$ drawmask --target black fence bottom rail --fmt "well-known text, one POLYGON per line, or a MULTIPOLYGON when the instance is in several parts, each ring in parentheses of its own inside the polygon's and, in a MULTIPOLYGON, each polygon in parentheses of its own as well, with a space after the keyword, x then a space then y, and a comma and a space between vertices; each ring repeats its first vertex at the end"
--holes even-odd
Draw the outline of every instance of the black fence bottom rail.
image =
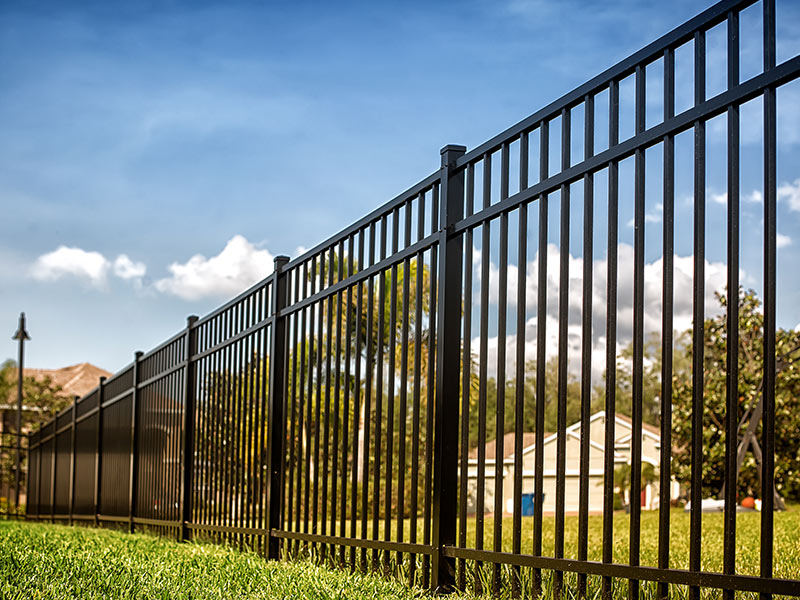
POLYGON ((767 579, 755 576, 737 575, 728 575, 717 573, 620 564, 508 553, 452 547, 445 547, 443 551, 445 555, 454 558, 540 569, 631 580, 651 581, 670 584, 793 596, 800 596, 800 581, 774 578, 767 579))
POLYGON ((380 550, 388 552, 397 552, 413 554, 429 555, 433 554, 433 548, 429 545, 378 540, 374 540, 315 534, 288 531, 272 530, 271 535, 277 538, 342 546, 380 550))

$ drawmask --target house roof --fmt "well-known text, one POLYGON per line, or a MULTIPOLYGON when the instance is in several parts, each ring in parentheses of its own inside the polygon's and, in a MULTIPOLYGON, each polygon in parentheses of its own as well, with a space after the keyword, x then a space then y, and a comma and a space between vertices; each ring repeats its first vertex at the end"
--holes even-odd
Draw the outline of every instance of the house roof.
MULTIPOLYGON (((514 432, 506 433, 503 440, 503 456, 504 462, 514 455, 514 432)), ((535 445, 535 433, 529 432, 523 433, 523 453, 528 453, 535 445)), ((492 440, 486 443, 486 461, 494 461, 496 457, 496 441, 492 440)), ((643 431, 656 438, 660 441, 660 431, 658 427, 643 422, 643 431)), ((565 428, 568 435, 575 435, 575 430, 579 430, 581 421, 579 420, 565 428)), ((616 420, 622 422, 630 427, 632 426, 631 419, 620 413, 615 413, 616 420)), ((552 432, 544 432, 544 445, 557 438, 557 434, 552 432)), ((470 449, 469 456, 470 461, 478 459, 478 447, 470 449)), ((605 415, 605 411, 598 411, 590 417, 590 422, 605 415)), ((627 436, 631 436, 628 432, 627 436)))
POLYGON ((96 387, 101 376, 110 377, 111 373, 88 362, 78 364, 57 369, 42 369, 28 368, 24 369, 24 376, 42 380, 48 376, 53 383, 61 387, 63 394, 70 397, 78 396, 82 397, 96 387))
MULTIPOLYGON (((505 433, 503 440, 503 458, 506 459, 514 455, 515 432, 505 433)), ((496 440, 490 440, 485 446, 486 460, 495 460, 496 456, 496 440)), ((523 449, 534 445, 536 436, 535 432, 523 432, 522 445, 523 449)), ((470 459, 478 459, 478 447, 470 449, 469 456, 470 459)), ((545 438, 553 434, 545 431, 544 436, 545 438)))
MULTIPOLYGON (((660 429, 656 426, 643 422, 642 427, 644 431, 647 431, 660 438, 660 429)), ((619 421, 624 421, 627 425, 632 426, 631 418, 620 413, 616 413, 616 419, 619 421)))

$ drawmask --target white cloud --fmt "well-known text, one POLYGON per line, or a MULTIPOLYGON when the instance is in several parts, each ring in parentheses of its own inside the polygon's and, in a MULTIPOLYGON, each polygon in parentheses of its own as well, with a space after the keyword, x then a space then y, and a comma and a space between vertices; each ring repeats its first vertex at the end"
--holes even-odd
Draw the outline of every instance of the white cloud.
POLYGON ((759 190, 754 190, 749 194, 744 197, 745 201, 752 203, 763 204, 763 193, 759 190))
POLYGON ((41 255, 32 266, 29 273, 32 278, 42 281, 55 281, 67 277, 72 277, 85 282, 98 289, 105 289, 109 273, 124 280, 132 280, 135 286, 140 287, 142 278, 146 272, 146 265, 141 262, 134 262, 125 254, 121 254, 112 262, 99 252, 95 251, 88 251, 75 247, 61 246, 54 251, 41 255))
POLYGON ((788 203, 790 210, 800 212, 800 177, 792 183, 785 183, 777 188, 777 197, 779 201, 789 202, 788 203))
POLYGON ((776 244, 779 249, 780 248, 786 247, 792 244, 792 239, 790 236, 784 235, 780 233, 776 233, 776 244))
POLYGON ((105 285, 110 264, 108 260, 99 252, 89 251, 74 247, 61 246, 55 250, 40 256, 35 262, 30 272, 33 278, 42 281, 51 281, 58 280, 65 276, 74 277, 84 281, 95 287, 101 288, 105 285))
MULTIPOLYGON (((607 260, 603 258, 594 261, 592 268, 592 372, 595 379, 599 378, 605 368, 606 322, 607 260)), ((617 321, 617 354, 630 343, 633 333, 633 247, 627 244, 619 244, 618 251, 617 321)), ((580 354, 582 333, 581 324, 583 285, 583 259, 570 254, 568 258, 569 268, 569 303, 567 325, 567 342, 570 371, 577 374, 581 370, 580 354)), ((694 257, 690 256, 674 257, 673 329, 684 332, 692 326, 694 257)), ((547 268, 546 353, 549 358, 557 355, 558 341, 559 248, 551 243, 548 247, 547 268)), ((662 306, 662 274, 663 262, 661 258, 644 265, 644 330, 646 335, 661 330, 662 306)), ((538 256, 529 261, 526 268, 526 292, 525 358, 530 360, 536 356, 538 256)), ((724 290, 727 278, 726 264, 705 261, 705 317, 720 314, 722 309, 713 293, 724 290)), ((480 262, 477 254, 473 263, 473 332, 472 349, 475 353, 479 347, 479 332, 476 327, 480 316, 480 262)), ((508 265, 508 284, 505 291, 509 310, 509 330, 514 331, 518 271, 516 265, 508 265)), ((499 297, 499 272, 496 264, 490 262, 489 290, 490 314, 497 314, 497 304, 499 297)), ((489 370, 493 376, 497 370, 497 333, 490 326, 487 356, 489 370)), ((516 335, 508 334, 506 340, 506 373, 513 374, 516 354, 516 335)))
MULTIPOLYGON (((662 221, 663 209, 663 204, 659 202, 655 204, 653 212, 647 213, 645 214, 644 219, 645 223, 659 223, 662 221)), ((631 218, 627 223, 628 227, 635 227, 635 218, 631 218)))
POLYGON ((168 268, 171 275, 155 282, 155 288, 159 291, 177 296, 187 300, 194 300, 206 297, 228 297, 238 293, 270 274, 273 269, 273 256, 268 250, 260 250, 241 235, 234 235, 218 255, 208 258, 199 254, 192 256, 186 263, 171 263, 168 268))
POLYGON ((113 266, 114 274, 118 277, 125 280, 134 279, 141 279, 146 273, 146 265, 141 262, 134 262, 125 254, 121 254, 116 259, 113 266))
MULTIPOLYGON (((787 202, 790 210, 800 212, 800 177, 791 182, 785 182, 777 187, 777 200, 780 202, 787 202)), ((761 190, 755 189, 749 194, 742 197, 747 202, 757 204, 763 204, 763 194, 761 190)), ((714 195, 711 199, 717 199, 714 195)))
MULTIPOLYGON (((644 219, 646 223, 657 223, 661 222, 661 214, 651 213, 653 214, 646 214, 644 219)), ((635 227, 635 219, 633 218, 627 222, 628 227, 635 227)))
MULTIPOLYGON (((800 212, 800 177, 792 183, 786 182, 777 188, 777 197, 778 201, 787 202, 790 210, 800 212)), ((753 204, 763 204, 763 194, 761 190, 753 189, 750 193, 742 196, 742 201, 753 204)), ((722 205, 727 205, 727 192, 713 193, 708 194, 708 198, 714 203, 722 205)), ((649 221, 652 215, 647 215, 645 219, 649 221)), ((633 220, 628 223, 632 226, 633 220)), ((692 201, 691 196, 688 200, 692 201)))
POLYGON ((714 194, 714 193, 710 194, 710 200, 718 204, 725 205, 727 204, 727 193, 723 192, 723 193, 714 194))

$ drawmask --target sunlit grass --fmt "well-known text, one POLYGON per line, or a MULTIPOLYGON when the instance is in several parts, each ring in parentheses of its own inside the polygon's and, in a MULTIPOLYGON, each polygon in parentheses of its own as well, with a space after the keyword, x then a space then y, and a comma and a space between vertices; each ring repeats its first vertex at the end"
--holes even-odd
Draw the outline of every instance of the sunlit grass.
MULTIPOLYGON (((773 577, 800 579, 800 507, 791 504, 788 511, 774 514, 773 577)), ((743 575, 758 576, 760 571, 761 515, 757 511, 737 514, 736 557, 736 573, 743 575)), ((701 550, 701 567, 704 571, 721 572, 723 567, 723 513, 707 513, 702 515, 701 550)), ((686 570, 689 564, 690 514, 673 508, 670 512, 670 568, 686 570)), ((659 511, 644 511, 641 520, 639 565, 658 566, 659 511)), ((630 515, 618 511, 613 518, 613 561, 619 564, 627 564, 629 560, 630 515)), ((602 561, 602 515, 589 515, 587 554, 589 561, 602 561)), ((485 564, 477 570, 474 561, 466 561, 467 589, 474 589, 476 582, 481 590, 491 590, 492 566, 485 564)), ((565 517, 564 558, 578 558, 578 516, 569 515, 565 517)), ((546 515, 543 519, 542 555, 555 556, 555 517, 546 515)), ((533 549, 533 517, 522 517, 521 536, 521 553, 531 553, 533 549)), ((501 523, 502 541, 500 551, 512 552, 513 518, 504 516, 501 523)), ((483 549, 494 550, 494 519, 487 514, 484 519, 483 549)), ((403 579, 408 578, 410 557, 405 555, 403 564, 398 567, 396 554, 392 553, 390 570, 403 579)), ((476 548, 476 518, 473 514, 466 522, 466 548, 476 548)), ((577 574, 564 573, 566 597, 573 597, 577 589, 577 574)), ((511 566, 500 567, 503 583, 502 598, 510 597, 511 566)), ((521 572, 523 598, 532 590, 532 570, 523 568, 521 572)), ((615 580, 613 597, 621 599, 628 597, 627 580, 615 580)), ((600 597, 600 577, 588 577, 589 597, 600 597)), ((655 582, 642 582, 642 599, 654 598, 656 594, 655 582)), ((678 599, 688 597, 688 587, 672 585, 669 596, 678 599)), ((552 592, 552 574, 545 571, 543 575, 543 589, 547 599, 552 592)), ((291 546, 298 549, 301 556, 314 556, 314 547, 303 543, 291 546)), ((349 535, 350 522, 335 523, 336 534, 349 535)), ((397 522, 391 519, 389 539, 397 540, 397 522)), ((409 541, 410 519, 405 519, 403 541, 409 541)), ((705 590, 702 597, 721 597, 720 590, 705 590)), ((423 540, 422 519, 417 520, 417 541, 423 540)), ((757 594, 737 592, 736 598, 756 598, 757 594)), ((379 530, 383 536, 385 523, 382 519, 379 530)), ((301 518, 300 531, 306 530, 301 518)), ((367 530, 372 531, 372 524, 369 520, 367 530)), ((345 550, 345 562, 351 555, 345 550)), ((421 567, 421 558, 417 556, 417 565, 421 567)), ((325 530, 331 533, 330 522, 325 530)), ((318 532, 322 530, 320 522, 318 532)))
POLYGON ((291 563, 267 561, 255 553, 241 552, 222 546, 206 544, 178 544, 172 540, 146 535, 58 525, 0 521, 0 599, 119 598, 251 598, 255 599, 292 598, 350 599, 373 598, 405 599, 418 598, 423 592, 409 589, 397 580, 327 569, 308 562, 291 563))
MULTIPOLYGON (((774 513, 774 563, 773 576, 784 578, 800 578, 800 505, 789 505, 787 511, 774 513)), ((736 570, 738 574, 758 576, 760 567, 761 514, 757 512, 737 513, 736 558, 736 570)), ((701 553, 701 569, 721 573, 723 566, 723 512, 702 514, 701 553)), ((670 510, 670 568, 689 569, 690 515, 678 507, 670 510)), ((640 564, 646 566, 658 566, 659 511, 642 511, 640 532, 640 564)), ((615 563, 628 564, 629 557, 630 516, 618 510, 613 517, 613 555, 615 563)), ((602 543, 603 519, 601 515, 589 515, 587 552, 588 560, 599 562, 602 558, 602 543)), ((565 518, 564 558, 578 558, 578 516, 568 514, 565 518)), ((543 516, 542 552, 543 556, 554 556, 555 542, 555 516, 543 516)), ((521 553, 533 553, 533 517, 526 516, 521 518, 521 553)), ((502 542, 500 551, 512 552, 513 522, 512 517, 504 517, 501 524, 502 542)), ((484 519, 483 549, 494 550, 494 519, 488 514, 484 519)), ((476 548, 476 518, 473 514, 466 521, 466 548, 476 548)), ((335 523, 336 535, 349 536, 350 521, 335 523)), ((405 518, 403 541, 410 541, 411 520, 405 518)), ((398 540, 396 520, 390 520, 391 535, 387 539, 398 540)), ((423 541, 423 522, 421 518, 417 520, 417 542, 423 541)), ((385 523, 382 519, 378 528, 383 537, 385 523)), ((330 534, 335 525, 329 523, 325 530, 330 534)), ((372 521, 368 519, 368 531, 372 532, 372 521)), ((361 524, 359 520, 356 530, 361 532, 361 524)), ((301 519, 300 531, 306 530, 301 519)), ((323 530, 320 522, 317 533, 323 530)))
MULTIPOLYGON (((0 598, 338 598, 418 598, 427 594, 418 588, 407 588, 410 558, 406 553, 398 566, 398 553, 390 553, 390 577, 384 575, 381 552, 378 566, 371 563, 372 550, 366 550, 367 571, 377 567, 378 573, 365 575, 349 569, 329 569, 314 563, 338 564, 339 551, 329 547, 327 558, 322 562, 319 545, 300 543, 291 545, 298 555, 296 562, 270 562, 255 553, 209 543, 178 544, 171 539, 99 529, 7 521, 0 521, 0 598)), ((775 514, 774 577, 800 579, 800 508, 791 506, 789 511, 775 514)), ((760 556, 760 513, 740 513, 737 517, 737 573, 758 576, 760 556)), ((722 513, 702 515, 702 570, 722 571, 722 513)), ((689 514, 674 508, 671 513, 670 542, 670 567, 680 569, 688 568, 689 542, 689 514)), ((658 512, 642 513, 640 564, 657 566, 658 512)), ((629 559, 629 514, 614 514, 614 562, 625 564, 629 559)), ((589 516, 588 560, 599 561, 602 555, 602 516, 589 516)), ((491 565, 476 569, 474 562, 466 561, 467 588, 491 590, 491 565)), ((578 517, 565 517, 565 558, 577 558, 578 517)), ((555 518, 547 515, 543 521, 543 555, 554 555, 555 518)), ((523 517, 521 531, 522 553, 531 552, 533 543, 533 518, 523 517)), ((513 519, 502 519, 502 551, 511 551, 513 519)), ((484 522, 484 549, 493 549, 494 520, 488 515, 484 522)), ((500 598, 510 598, 511 566, 501 566, 503 587, 500 598)), ((532 586, 532 569, 521 569, 522 597, 529 597, 532 586)), ((578 576, 567 572, 564 576, 566 598, 575 597, 578 576)), ((476 547, 475 516, 467 521, 467 547, 476 547)), ((627 581, 615 579, 613 598, 627 598, 627 581)), ((588 598, 599 597, 600 577, 589 577, 588 598)), ((543 572, 544 598, 552 597, 552 572, 543 572)), ((641 598, 655 598, 655 583, 642 582, 641 598)), ((670 596, 680 600, 688 595, 685 586, 671 586, 670 596)), ((416 585, 421 585, 422 556, 417 556, 416 585)), ((707 590, 702 597, 722 597, 718 590, 707 590)), ((418 541, 422 541, 422 519, 418 519, 418 541)), ((410 523, 404 524, 404 539, 408 542, 410 523)), ((755 598, 755 594, 737 593, 736 598, 755 598)), ((396 537, 397 521, 391 521, 392 538, 396 537)), ((344 549, 345 562, 349 562, 350 549, 344 549)), ((361 549, 353 551, 359 565, 361 549)), ((472 593, 450 597, 473 598, 472 593)), ((345 533, 350 531, 349 521, 344 522, 345 533)), ((336 534, 341 532, 342 522, 336 524, 336 534)))
MULTIPOLYGON (((775 514, 773 576, 784 578, 800 578, 800 508, 794 506, 788 511, 775 514)), ((760 513, 749 512, 737 514, 736 557, 736 572, 745 575, 758 575, 760 566, 760 513)), ((701 569, 708 571, 721 572, 723 567, 723 513, 702 514, 701 569)), ((688 569, 689 562, 690 521, 689 513, 674 508, 670 515, 670 568, 688 569)), ((640 565, 658 566, 658 511, 643 511, 641 522, 640 549, 640 565)), ((613 516, 614 538, 613 550, 614 562, 625 564, 629 561, 630 516, 619 511, 613 516)), ((602 515, 589 515, 587 552, 589 560, 598 561, 602 560, 602 515)), ((578 521, 577 516, 566 516, 564 557, 577 559, 578 521)), ((555 517, 543 517, 543 554, 553 556, 555 535, 555 517)), ((533 517, 523 517, 522 522, 522 552, 531 552, 533 545, 533 517)), ((504 518, 502 524, 503 551, 511 551, 513 531, 511 518, 504 518)), ((488 516, 485 520, 484 548, 492 549, 494 521, 488 516)), ((467 535, 469 546, 475 538, 475 526, 473 519, 468 522, 467 535)))

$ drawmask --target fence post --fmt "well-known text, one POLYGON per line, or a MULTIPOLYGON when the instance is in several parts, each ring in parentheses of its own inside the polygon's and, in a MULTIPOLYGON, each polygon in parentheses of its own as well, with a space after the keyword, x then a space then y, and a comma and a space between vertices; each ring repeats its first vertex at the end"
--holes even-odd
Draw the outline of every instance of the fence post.
POLYGON ((30 493, 30 482, 32 477, 31 468, 32 459, 31 442, 31 435, 30 432, 25 435, 27 441, 28 457, 28 470, 25 485, 25 495, 26 501, 25 520, 27 520, 30 513, 31 502, 30 493))
POLYGON ((268 428, 267 443, 267 474, 266 487, 268 559, 279 559, 280 539, 272 536, 272 530, 280 528, 281 503, 282 499, 285 431, 284 401, 285 393, 284 386, 286 335, 286 319, 279 316, 279 312, 288 304, 288 287, 283 269, 290 259, 286 256, 277 256, 274 260, 274 271, 272 277, 272 304, 271 308, 272 320, 269 352, 268 409, 267 424, 268 428))
POLYGON ((69 504, 69 524, 73 525, 74 499, 75 462, 76 430, 76 412, 77 398, 72 402, 71 413, 71 443, 70 447, 69 488, 69 496, 68 500, 69 504))
MULTIPOLYGON (((30 431, 26 436, 28 452, 28 470, 25 485, 26 508, 25 513, 25 520, 29 520, 31 503, 30 490, 30 484, 32 477, 32 470, 31 466, 32 462, 31 437, 30 431)), ((38 502, 37 504, 37 515, 38 513, 38 502)), ((37 464, 41 461, 37 460, 37 464)))
POLYGON ((101 475, 102 469, 102 427, 103 423, 102 419, 104 395, 104 384, 107 377, 101 376, 99 380, 97 399, 97 410, 98 420, 96 442, 95 471, 94 506, 95 526, 99 525, 101 475))
POLYGON ((43 458, 41 442, 42 435, 41 430, 41 425, 40 425, 37 438, 37 449, 38 453, 37 474, 36 497, 36 513, 37 521, 41 521, 41 508, 42 496, 41 492, 42 486, 42 460, 43 458))
POLYGON ((191 531, 188 525, 191 521, 191 511, 192 507, 191 498, 193 481, 193 455, 195 404, 195 387, 194 367, 192 363, 192 358, 196 352, 196 331, 194 326, 198 319, 194 314, 187 318, 184 349, 185 353, 185 362, 183 384, 184 401, 183 430, 183 442, 181 456, 180 514, 180 524, 178 530, 178 541, 183 542, 191 539, 191 531))
POLYGON ((50 479, 50 487, 49 491, 50 499, 50 522, 55 523, 55 494, 56 472, 56 441, 55 432, 56 428, 55 417, 52 418, 53 426, 52 449, 49 458, 51 462, 50 479))
POLYGON ((134 356, 133 371, 132 401, 131 416, 131 446, 129 484, 129 532, 133 533, 135 529, 134 519, 136 511, 137 487, 138 454, 139 400, 140 364, 143 351, 136 351, 134 356))
POLYGON ((441 216, 438 249, 439 254, 438 267, 439 272, 436 344, 436 373, 434 419, 433 509, 432 520, 432 587, 441 591, 453 590, 455 581, 455 560, 443 554, 443 546, 455 546, 456 536, 458 447, 458 428, 451 426, 459 411, 460 331, 462 292, 463 245, 461 237, 452 234, 453 227, 463 216, 464 170, 455 171, 455 161, 467 151, 464 146, 448 145, 441 149, 441 216))

